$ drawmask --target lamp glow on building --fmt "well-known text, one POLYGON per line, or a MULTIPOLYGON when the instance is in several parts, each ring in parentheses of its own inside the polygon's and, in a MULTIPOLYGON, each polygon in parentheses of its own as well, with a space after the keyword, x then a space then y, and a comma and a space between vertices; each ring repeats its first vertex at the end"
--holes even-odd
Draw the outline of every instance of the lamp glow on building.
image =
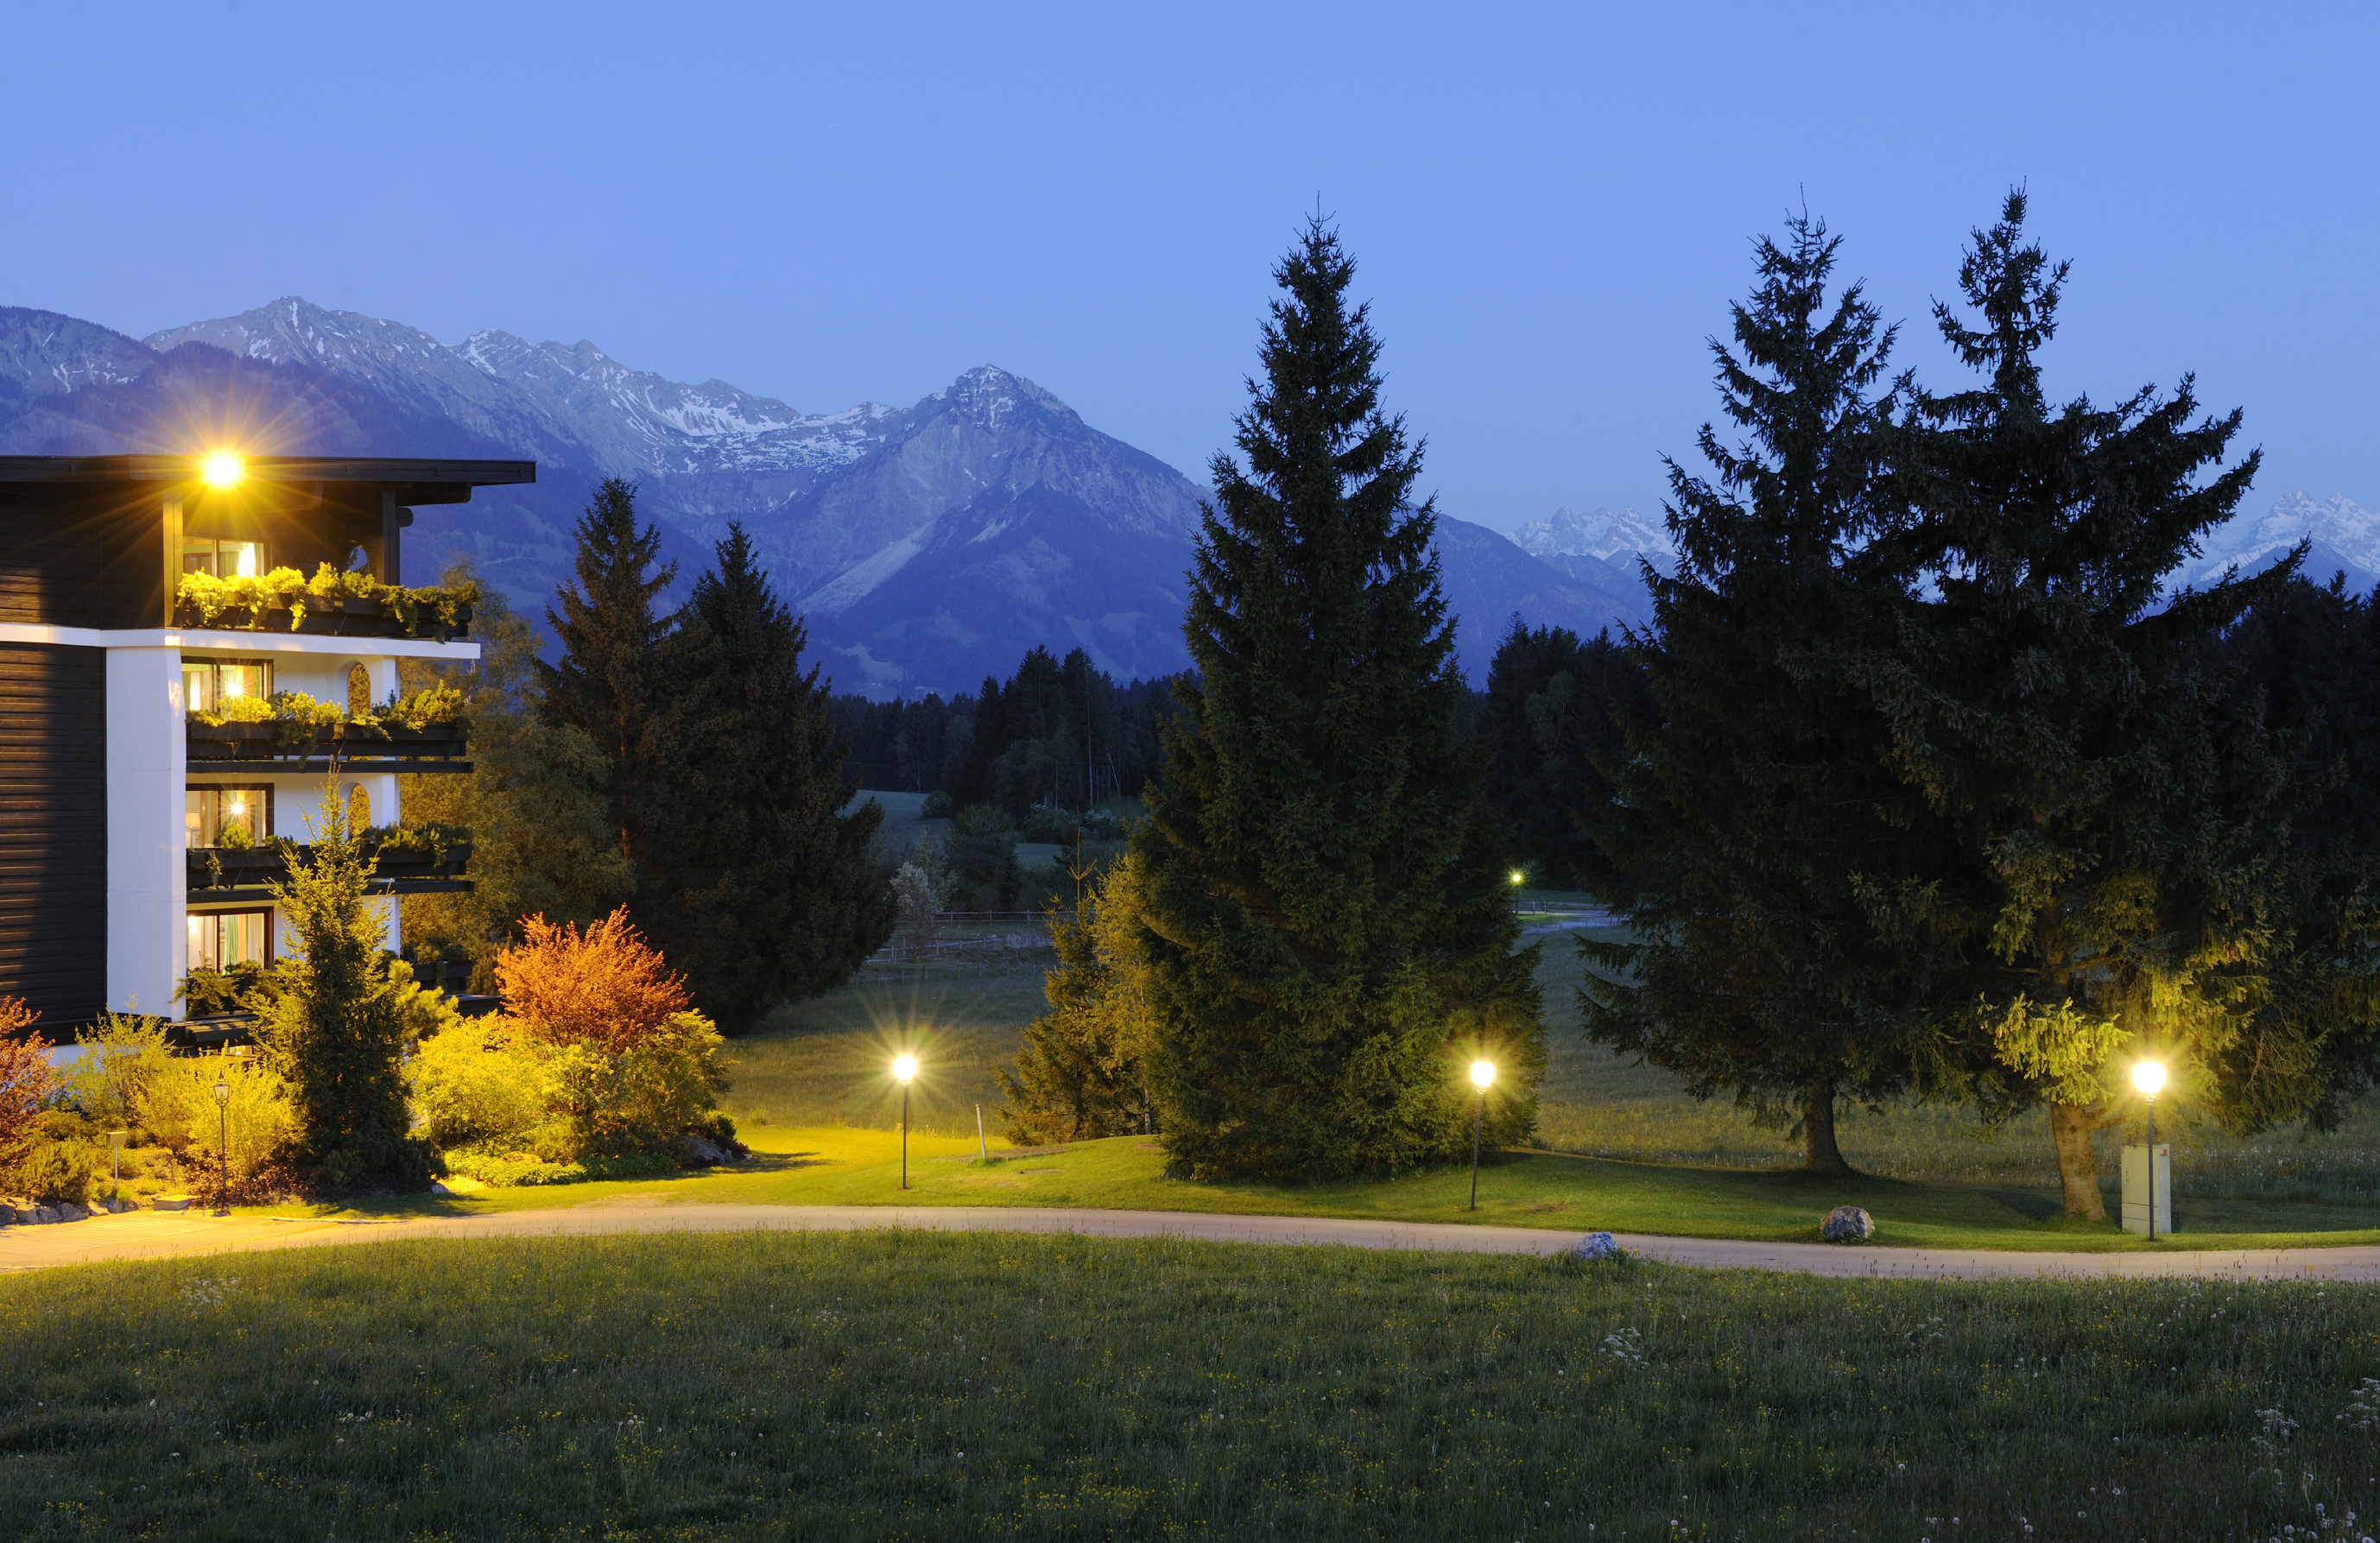
POLYGON ((893 1062, 893 1073, 902 1088, 903 1098, 901 1127, 901 1189, 906 1190, 906 1157, 909 1117, 909 1088, 917 1068, 917 1058, 904 1053, 893 1062))
POLYGON ((202 480, 211 488, 222 490, 236 486, 244 477, 244 461, 238 455, 226 451, 217 451, 209 454, 203 458, 200 468, 202 480))
POLYGON ((1475 1211, 1482 1131, 1484 1127, 1484 1108, 1487 1093, 1495 1077, 1496 1069, 1492 1063, 1481 1059, 1473 1063, 1470 1069, 1471 1078, 1478 1091, 1478 1103, 1475 1122, 1475 1148, 1469 1209, 1475 1211))

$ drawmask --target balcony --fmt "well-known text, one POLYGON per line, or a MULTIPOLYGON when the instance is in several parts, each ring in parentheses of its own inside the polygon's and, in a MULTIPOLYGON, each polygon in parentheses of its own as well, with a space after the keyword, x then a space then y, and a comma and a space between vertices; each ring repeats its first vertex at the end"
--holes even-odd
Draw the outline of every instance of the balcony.
POLYGON ((174 625, 194 629, 286 632, 305 636, 381 638, 427 638, 443 642, 467 639, 478 587, 408 587, 384 583, 363 573, 334 571, 325 564, 310 581, 293 568, 276 568, 264 575, 219 578, 205 573, 183 573, 176 587, 174 625))
MULTIPOLYGON (((311 846, 277 843, 260 846, 191 848, 187 851, 188 905, 212 905, 269 899, 273 884, 286 884, 290 876, 288 855, 293 850, 300 863, 311 860, 311 846)), ((469 841, 425 840, 417 832, 407 831, 396 841, 374 832, 365 832, 366 853, 378 860, 367 892, 373 895, 468 893, 473 885, 465 875, 473 849, 469 841)))
POLYGON ((356 723, 313 723, 290 719, 209 723, 193 718, 186 725, 188 767, 190 775, 215 775, 228 772, 322 773, 334 769, 355 774, 380 772, 418 773, 470 772, 474 764, 466 759, 468 731, 459 720, 415 726, 356 723))

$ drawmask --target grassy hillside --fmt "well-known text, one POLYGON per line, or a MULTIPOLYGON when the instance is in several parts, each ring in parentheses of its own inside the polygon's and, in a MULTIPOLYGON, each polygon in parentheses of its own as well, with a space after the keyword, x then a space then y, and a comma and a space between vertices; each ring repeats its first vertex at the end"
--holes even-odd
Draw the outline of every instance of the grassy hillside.
POLYGON ((2373 1511, 2380 1295, 2312 1286, 1845 1282, 1475 1257, 1012 1236, 773 1234, 384 1245, 207 1260, 86 1267, 0 1280, 0 1335, 12 1348, 0 1392, 0 1537, 810 1538, 1274 1537, 1288 1538, 2261 1538, 2373 1511))

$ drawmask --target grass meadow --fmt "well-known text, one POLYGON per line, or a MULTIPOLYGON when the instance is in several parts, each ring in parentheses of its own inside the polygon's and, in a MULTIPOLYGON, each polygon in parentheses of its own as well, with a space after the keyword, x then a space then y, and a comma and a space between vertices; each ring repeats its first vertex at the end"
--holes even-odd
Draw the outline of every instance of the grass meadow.
MULTIPOLYGON (((1568 932, 1543 937, 1539 972, 1551 1027, 1536 1145, 1542 1151, 1615 1160, 1600 1165, 1559 1164, 1542 1187, 1524 1183, 1523 1206, 1572 1201, 1566 1225, 1623 1226, 1656 1232, 1783 1237, 1803 1235, 1808 1208, 1847 1200, 1918 1222, 1994 1232, 2019 1226, 2058 1246, 2083 1241, 2057 1237, 2057 1179, 2045 1113, 2036 1112, 1992 1132, 1953 1109, 1900 1108, 1878 1113, 1846 1108, 1840 1119, 1840 1142, 1863 1180, 1816 1186, 1798 1177, 1799 1144, 1723 1101, 1696 1102, 1658 1069, 1631 1064, 1581 1039, 1576 997, 1583 969, 1568 932), (1676 1214, 1687 1196, 1711 1200, 1741 1195, 1742 1210, 1676 1214)), ((987 946, 972 955, 919 966, 874 966, 850 986, 780 1012, 758 1033, 732 1044, 735 1085, 725 1102, 748 1137, 768 1148, 788 1128, 810 1132, 810 1145, 840 1141, 819 1128, 892 1131, 900 1120, 900 1096, 886 1069, 904 1049, 918 1054, 922 1068, 910 1100, 912 1131, 973 1147, 978 1107, 995 1149, 1000 1143, 998 1069, 1009 1063, 1024 1026, 1047 1007, 1040 990, 1048 951, 987 946)), ((2380 1111, 2362 1107, 2335 1134, 2291 1129, 2243 1142, 2167 1109, 2159 1135, 2174 1143, 2178 1221, 2185 1233, 2246 1235, 2380 1233, 2380 1111)), ((2111 1208, 2121 1130, 2098 1136, 2111 1208)), ((1285 1195, 1282 1209, 1301 1210, 1332 1185, 1285 1195)), ((1105 1202, 1186 1206, 1183 1197, 1135 1200, 1117 1192, 1105 1202)), ((1949 1242, 1948 1234, 1899 1233, 1898 1241, 1949 1242)), ((1361 1205, 1353 1188, 1331 1202, 1361 1205)))
POLYGON ((2228 1539, 2364 1535, 2380 1494, 2380 1293, 2313 1284, 1856 1282, 1490 1257, 1030 1236, 775 1233, 459 1243, 426 1241, 55 1270, 0 1279, 0 1535, 13 1538, 1434 1538, 2228 1539))

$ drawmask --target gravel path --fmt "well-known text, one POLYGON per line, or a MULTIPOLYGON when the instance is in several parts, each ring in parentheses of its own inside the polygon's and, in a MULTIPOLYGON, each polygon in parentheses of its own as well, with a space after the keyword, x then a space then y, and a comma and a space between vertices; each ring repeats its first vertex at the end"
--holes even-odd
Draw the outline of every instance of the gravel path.
MULTIPOLYGON (((1579 1233, 1481 1225, 1078 1209, 842 1207, 682 1204, 629 1197, 566 1209, 361 1222, 140 1212, 69 1223, 0 1228, 0 1273, 78 1263, 430 1237, 485 1238, 770 1230, 846 1230, 897 1227, 942 1231, 1062 1233, 1108 1237, 1178 1237, 1220 1242, 1317 1245, 1551 1256, 1576 1247, 1579 1233)), ((1948 1279, 2070 1278, 2380 1281, 2380 1247, 2241 1251, 2096 1254, 1900 1248, 1618 1235, 1621 1245, 1652 1259, 1697 1267, 1770 1270, 1838 1277, 1948 1279)))

